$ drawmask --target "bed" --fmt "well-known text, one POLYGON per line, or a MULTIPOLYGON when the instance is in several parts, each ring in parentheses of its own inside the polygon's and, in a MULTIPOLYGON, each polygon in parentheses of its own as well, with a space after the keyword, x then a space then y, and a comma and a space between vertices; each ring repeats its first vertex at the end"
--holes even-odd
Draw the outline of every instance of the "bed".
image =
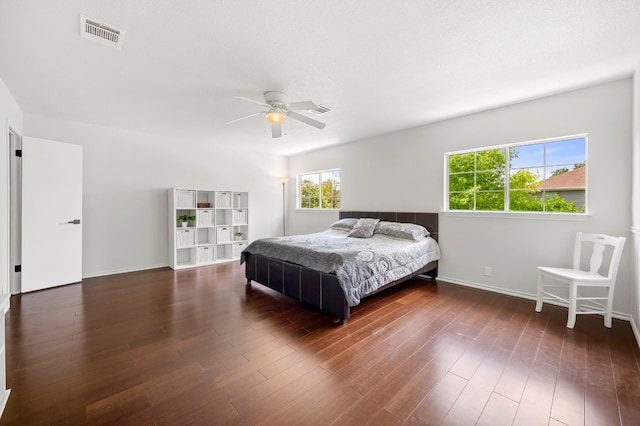
MULTIPOLYGON (((438 241, 438 213, 340 211, 339 222, 353 222, 353 219, 370 218, 379 220, 376 230, 385 228, 384 224, 410 223, 422 226, 428 231, 428 236, 411 243, 404 241, 409 250, 418 250, 415 260, 400 258, 408 267, 399 267, 395 264, 383 273, 369 272, 370 276, 362 279, 344 260, 344 266, 340 257, 331 252, 351 230, 345 229, 341 238, 336 231, 341 231, 337 222, 325 232, 298 236, 271 238, 254 241, 241 253, 241 263, 245 263, 245 274, 248 286, 256 282, 294 299, 305 305, 337 317, 343 325, 350 317, 351 307, 357 305, 362 298, 394 286, 419 275, 427 275, 434 279, 437 277, 439 252, 438 241), (314 246, 317 239, 327 237, 327 241, 320 244, 318 252, 308 252, 303 257, 307 260, 292 261, 292 256, 276 247, 285 243, 297 245, 299 250, 308 251, 308 247, 314 246), (364 289, 355 291, 350 287, 349 278, 360 279, 367 284, 364 289), (429 245, 428 248, 417 247, 423 244, 429 245), (334 265, 325 264, 333 261, 334 265)), ((360 245, 358 256, 370 256, 370 248, 378 238, 377 231, 373 238, 346 238, 360 245)), ((402 239, 386 237, 385 244, 401 244, 391 241, 402 239)), ((389 256, 380 256, 386 260, 389 256)))

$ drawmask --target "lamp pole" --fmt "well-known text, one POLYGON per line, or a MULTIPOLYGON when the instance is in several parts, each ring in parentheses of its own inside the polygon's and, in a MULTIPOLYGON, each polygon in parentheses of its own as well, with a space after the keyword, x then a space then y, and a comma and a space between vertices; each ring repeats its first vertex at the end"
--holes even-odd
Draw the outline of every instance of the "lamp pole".
POLYGON ((283 221, 282 225, 283 231, 283 236, 287 235, 286 234, 285 230, 286 212, 286 208, 285 210, 286 205, 285 200, 286 200, 285 195, 285 186, 288 181, 288 177, 282 177, 281 176, 280 181, 282 184, 282 207, 283 217, 282 221, 283 221))

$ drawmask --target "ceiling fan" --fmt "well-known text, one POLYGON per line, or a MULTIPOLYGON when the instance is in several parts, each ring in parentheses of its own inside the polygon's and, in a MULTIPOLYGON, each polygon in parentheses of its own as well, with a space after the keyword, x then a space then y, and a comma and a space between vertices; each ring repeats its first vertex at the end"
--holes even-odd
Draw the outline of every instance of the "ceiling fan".
POLYGON ((281 123, 288 117, 302 122, 319 129, 323 129, 327 125, 316 120, 295 112, 301 110, 313 110, 318 108, 313 101, 304 101, 287 103, 287 94, 277 91, 269 91, 264 93, 264 102, 257 101, 249 98, 241 97, 236 98, 257 104, 267 108, 267 110, 255 113, 242 117, 228 121, 224 124, 229 124, 255 116, 265 114, 267 120, 271 123, 272 131, 272 138, 277 138, 282 136, 282 130, 281 123))

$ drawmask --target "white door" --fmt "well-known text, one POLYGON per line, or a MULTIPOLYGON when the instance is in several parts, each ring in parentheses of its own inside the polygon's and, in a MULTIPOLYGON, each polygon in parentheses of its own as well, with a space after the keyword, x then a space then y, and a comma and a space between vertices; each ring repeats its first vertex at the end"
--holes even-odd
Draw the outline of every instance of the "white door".
POLYGON ((81 281, 82 277, 82 146, 23 136, 22 154, 22 293, 81 281))

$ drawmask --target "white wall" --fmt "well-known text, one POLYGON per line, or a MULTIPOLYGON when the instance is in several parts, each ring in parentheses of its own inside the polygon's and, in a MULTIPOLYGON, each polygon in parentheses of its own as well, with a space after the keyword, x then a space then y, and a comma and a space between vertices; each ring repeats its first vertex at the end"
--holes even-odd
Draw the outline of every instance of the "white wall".
POLYGON ((8 132, 10 128, 20 135, 22 135, 23 129, 23 115, 21 110, 15 100, 2 80, 0 80, 0 291, 3 293, 9 293, 9 267, 8 263, 9 253, 9 148, 9 141, 8 132))
MULTIPOLYGON (((591 216, 580 221, 563 221, 544 219, 515 219, 495 216, 485 217, 440 214, 440 242, 443 252, 439 272, 441 279, 513 294, 531 297, 536 293, 536 266, 570 264, 575 231, 602 232, 629 237, 631 216, 632 82, 631 78, 419 127, 291 157, 289 161, 289 171, 291 178, 302 172, 340 167, 343 210, 399 211, 441 211, 443 207, 444 152, 582 133, 589 133, 588 150, 589 208, 591 216), (492 277, 484 277, 484 266, 492 266, 492 277)), ((291 233, 313 232, 325 228, 337 217, 337 213, 297 211, 293 208, 290 212, 291 233)), ((616 312, 628 315, 631 290, 631 250, 627 248, 622 262, 614 305, 616 312)), ((295 205, 295 184, 289 187, 290 205, 295 205)))
POLYGON ((246 191, 250 193, 249 219, 250 223, 250 239, 279 235, 282 224, 282 188, 278 178, 286 174, 287 161, 285 157, 245 152, 238 149, 221 148, 210 143, 166 139, 153 135, 26 114, 24 120, 26 135, 82 145, 84 153, 83 200, 83 273, 85 277, 168 265, 168 222, 167 189, 174 187, 246 191))
POLYGON ((640 325, 640 63, 635 71, 633 92, 634 94, 633 124, 633 158, 632 162, 633 166, 632 205, 632 216, 631 239, 629 242, 629 248, 632 252, 632 296, 630 300, 631 323, 638 343, 640 346, 640 333, 639 329, 640 325))

